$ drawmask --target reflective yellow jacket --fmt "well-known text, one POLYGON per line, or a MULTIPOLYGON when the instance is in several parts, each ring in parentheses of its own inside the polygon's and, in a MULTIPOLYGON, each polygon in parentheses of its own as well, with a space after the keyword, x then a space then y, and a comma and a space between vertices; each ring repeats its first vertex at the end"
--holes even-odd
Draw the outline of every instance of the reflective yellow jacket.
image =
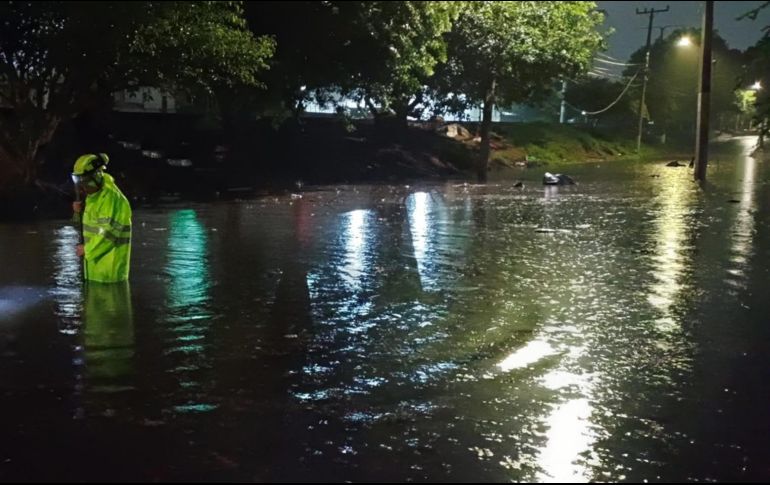
POLYGON ((115 282, 128 280, 129 275, 131 239, 131 220, 132 212, 129 202, 115 184, 111 175, 104 173, 104 184, 101 190, 86 197, 83 215, 84 254, 84 271, 86 280, 101 282, 115 282))

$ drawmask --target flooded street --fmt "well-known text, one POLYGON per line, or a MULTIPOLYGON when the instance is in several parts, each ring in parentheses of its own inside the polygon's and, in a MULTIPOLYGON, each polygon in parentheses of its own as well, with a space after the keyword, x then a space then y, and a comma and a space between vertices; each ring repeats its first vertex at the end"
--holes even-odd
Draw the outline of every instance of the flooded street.
POLYGON ((312 188, 300 194, 212 204, 179 203, 135 211, 130 285, 91 285, 84 291, 75 247, 78 230, 66 220, 0 227, 0 479, 64 480, 415 481, 724 481, 769 479, 770 433, 770 189, 767 163, 746 156, 756 139, 742 138, 725 145, 711 161, 706 191, 693 184, 691 169, 625 162, 546 168, 571 174, 576 186, 543 187, 541 168, 524 172, 524 189, 505 179, 482 186, 455 182, 413 186, 341 186, 312 188))

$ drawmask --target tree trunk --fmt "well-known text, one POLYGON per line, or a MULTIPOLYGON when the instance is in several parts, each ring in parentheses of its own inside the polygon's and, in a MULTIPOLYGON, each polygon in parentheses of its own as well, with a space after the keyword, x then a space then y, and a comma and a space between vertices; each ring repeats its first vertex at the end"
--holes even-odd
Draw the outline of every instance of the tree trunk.
POLYGON ((377 108, 373 103, 370 98, 366 97, 365 99, 365 103, 371 114, 373 119, 374 119, 375 123, 380 119, 380 112, 377 108))
POLYGON ((303 98, 298 98, 292 103, 291 114, 293 118, 296 122, 299 122, 301 116, 305 110, 305 106, 303 98))
POLYGON ((31 119, 4 119, 4 123, 0 124, 0 163, 3 167, 0 171, 0 187, 6 187, 16 185, 24 185, 29 186, 37 180, 38 171, 37 154, 40 147, 51 140, 60 122, 59 118, 47 113, 43 113, 31 119))
POLYGON ((402 130, 406 130, 408 126, 408 117, 410 110, 407 104, 402 105, 400 103, 394 106, 395 116, 394 125, 397 129, 402 130))
POLYGON ((418 112, 417 107, 423 100, 423 96, 420 93, 411 100, 407 98, 399 98, 391 105, 395 113, 396 120, 395 125, 402 129, 406 129, 408 126, 408 117, 412 116, 419 119, 421 113, 418 112))
POLYGON ((491 130, 493 110, 495 101, 496 80, 493 78, 487 92, 484 101, 481 128, 481 138, 479 156, 477 163, 477 176, 479 182, 486 182, 488 177, 488 167, 491 148, 490 145, 491 130))

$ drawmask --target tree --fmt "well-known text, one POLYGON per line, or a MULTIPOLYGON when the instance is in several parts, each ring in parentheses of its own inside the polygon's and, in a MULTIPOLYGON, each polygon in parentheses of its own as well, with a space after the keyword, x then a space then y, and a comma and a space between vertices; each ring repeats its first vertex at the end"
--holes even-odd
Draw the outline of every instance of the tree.
POLYGON ((495 105, 499 103, 506 105, 531 101, 550 92, 554 81, 561 76, 575 76, 587 69, 596 51, 603 46, 603 36, 596 30, 603 20, 603 15, 596 10, 594 2, 470 2, 461 13, 448 36, 448 59, 437 82, 448 98, 483 107, 480 154, 477 164, 478 180, 487 180, 492 115, 495 105))
POLYGON ((737 89, 735 92, 735 106, 738 112, 738 116, 736 116, 736 122, 735 129, 737 132, 740 128, 740 124, 741 120, 754 120, 757 113, 756 107, 757 97, 757 92, 753 89, 737 89))
POLYGON ((310 100, 323 104, 334 104, 344 97, 357 100, 367 105, 371 114, 378 120, 391 114, 406 122, 407 115, 415 115, 420 99, 417 95, 436 65, 447 58, 443 33, 448 31, 463 2, 382 1, 362 2, 331 1, 307 2, 248 2, 245 8, 250 27, 256 35, 274 35, 279 43, 266 82, 268 86, 263 104, 291 111, 296 117, 310 100))
MULTIPOLYGON (((745 54, 745 63, 740 83, 745 86, 751 83, 759 82, 760 89, 754 92, 753 120, 758 124, 759 135, 758 148, 764 150, 764 142, 770 133, 770 125, 767 120, 770 116, 770 93, 767 89, 770 83, 770 30, 770 24, 761 28, 765 35, 753 46, 748 49, 745 54)), ((770 1, 766 1, 757 7, 740 16, 737 20, 749 19, 756 20, 760 12, 770 6, 770 1)))
MULTIPOLYGON (((264 76, 266 90, 249 90, 251 109, 280 118, 288 114, 297 117, 305 108, 308 102, 321 98, 328 87, 338 85, 343 76, 340 59, 343 43, 340 38, 340 32, 349 27, 341 22, 331 2, 307 1, 290 2, 280 1, 246 2, 244 9, 249 27, 256 36, 272 36, 277 42, 276 52, 270 62, 270 70, 264 76)), ((239 96, 241 103, 244 96, 239 96)))
POLYGON ((770 93, 767 88, 770 84, 770 48, 770 37, 766 36, 746 51, 746 55, 747 62, 743 71, 741 80, 743 86, 747 86, 756 82, 762 87, 759 90, 753 91, 754 96, 752 109, 750 111, 753 120, 758 127, 760 136, 759 141, 759 147, 763 148, 764 142, 767 137, 770 126, 767 121, 770 116, 770 93))
POLYGON ((92 107, 111 102, 111 93, 144 85, 172 89, 186 89, 211 93, 217 86, 237 84, 259 85, 258 73, 265 69, 274 49, 274 41, 266 37, 257 38, 245 27, 240 2, 25 2, 9 1, 0 4, 0 101, 9 108, 2 112, 0 129, 0 186, 16 183, 29 184, 35 180, 37 172, 36 154, 39 148, 50 140, 62 120, 72 117, 92 107))
POLYGON ((418 116, 417 108, 423 101, 420 93, 437 64, 446 60, 446 45, 443 35, 449 31, 463 2, 377 1, 373 2, 334 2, 341 17, 350 28, 345 35, 342 57, 346 70, 346 78, 340 84, 342 92, 365 102, 375 118, 392 115, 402 123, 406 123, 407 116, 418 116))

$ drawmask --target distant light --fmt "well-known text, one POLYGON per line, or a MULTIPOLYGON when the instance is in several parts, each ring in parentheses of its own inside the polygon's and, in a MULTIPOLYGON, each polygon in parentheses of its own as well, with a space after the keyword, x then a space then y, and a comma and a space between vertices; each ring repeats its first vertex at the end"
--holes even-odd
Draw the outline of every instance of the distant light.
POLYGON ((693 45, 692 44, 692 40, 687 36, 682 36, 677 43, 677 46, 681 47, 685 47, 693 45))
POLYGON ((301 86, 300 89, 301 93, 302 92, 306 91, 307 87, 305 86, 301 86))
POLYGON ((751 89, 757 91, 761 89, 762 89, 761 83, 760 81, 756 81, 751 87, 751 89))
POLYGON ((585 115, 588 113, 585 111, 581 111, 582 116, 583 115, 585 115))

